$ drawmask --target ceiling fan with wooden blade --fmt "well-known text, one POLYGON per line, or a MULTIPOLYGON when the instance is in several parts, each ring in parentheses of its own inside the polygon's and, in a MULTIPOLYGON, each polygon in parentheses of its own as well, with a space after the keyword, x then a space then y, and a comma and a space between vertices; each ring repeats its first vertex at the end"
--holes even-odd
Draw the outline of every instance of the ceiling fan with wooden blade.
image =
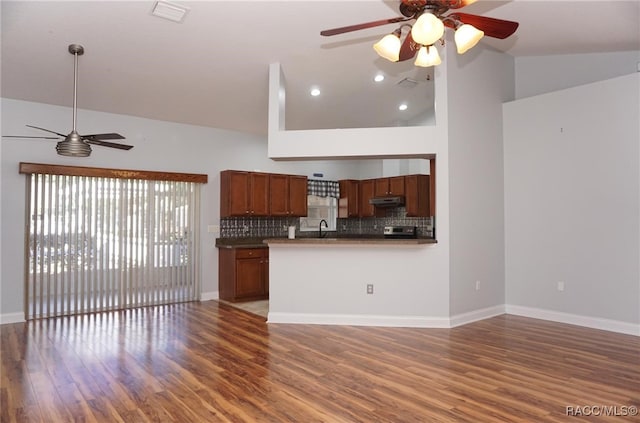
MULTIPOLYGON (((450 10, 459 9, 476 2, 478 0, 400 0, 399 10, 403 17, 394 18, 347 26, 321 31, 321 35, 329 36, 395 23, 400 23, 419 19, 423 14, 431 14, 441 22, 441 27, 447 27, 456 30, 462 26, 471 27, 480 34, 478 38, 485 36, 501 39, 507 38, 517 30, 519 23, 505 20, 464 13, 455 12, 447 14, 450 10)), ((404 61, 412 58, 421 47, 432 45, 435 41, 418 43, 410 30, 405 39, 402 43, 396 61, 404 61)), ((396 37, 400 37, 402 26, 412 27, 408 24, 404 24, 393 33, 396 37)), ((466 47, 465 51, 471 47, 466 47)), ((477 43, 477 39, 473 44, 477 43)))
POLYGON ((122 135, 115 133, 109 133, 82 135, 78 133, 76 129, 77 113, 77 82, 78 56, 84 54, 84 47, 75 43, 68 46, 68 52, 74 55, 74 82, 73 105, 73 124, 72 131, 67 135, 37 126, 29 125, 25 126, 57 135, 59 137, 43 136, 19 136, 3 135, 3 138, 47 139, 63 139, 57 143, 56 150, 59 155, 78 157, 85 157, 89 156, 91 152, 91 144, 105 147, 128 150, 134 147, 131 145, 122 144, 104 141, 105 140, 113 140, 126 139, 122 135))

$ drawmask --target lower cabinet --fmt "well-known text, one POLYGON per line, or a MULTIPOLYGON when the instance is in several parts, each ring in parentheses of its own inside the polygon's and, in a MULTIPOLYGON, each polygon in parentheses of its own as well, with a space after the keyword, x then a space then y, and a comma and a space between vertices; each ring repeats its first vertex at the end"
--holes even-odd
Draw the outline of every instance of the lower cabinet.
POLYGON ((268 286, 269 270, 268 266, 269 258, 269 252, 268 248, 219 248, 219 293, 220 299, 234 302, 264 299, 268 298, 269 289, 268 286))

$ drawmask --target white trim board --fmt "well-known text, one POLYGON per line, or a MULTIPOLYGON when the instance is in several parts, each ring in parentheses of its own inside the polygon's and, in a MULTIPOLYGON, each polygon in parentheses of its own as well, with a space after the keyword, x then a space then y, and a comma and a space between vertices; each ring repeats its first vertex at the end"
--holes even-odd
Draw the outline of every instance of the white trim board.
POLYGON ((499 305, 477 310, 476 310, 451 316, 449 320, 449 327, 453 328, 471 323, 500 315, 505 314, 505 305, 499 305))
POLYGON ((0 314, 0 324, 4 324, 19 323, 26 322, 25 317, 23 312, 19 312, 17 313, 12 313, 0 314))
POLYGON ((268 312, 267 323, 310 324, 333 325, 370 326, 395 327, 432 328, 449 328, 449 319, 440 317, 410 316, 390 316, 368 315, 323 314, 268 312))
POLYGON ((208 292, 202 292, 200 297, 200 301, 204 301, 217 300, 219 299, 219 291, 212 291, 208 292))
POLYGON ((555 311, 515 305, 505 305, 505 313, 520 316, 545 320, 603 330, 625 334, 640 336, 640 324, 636 324, 608 319, 578 315, 555 311))

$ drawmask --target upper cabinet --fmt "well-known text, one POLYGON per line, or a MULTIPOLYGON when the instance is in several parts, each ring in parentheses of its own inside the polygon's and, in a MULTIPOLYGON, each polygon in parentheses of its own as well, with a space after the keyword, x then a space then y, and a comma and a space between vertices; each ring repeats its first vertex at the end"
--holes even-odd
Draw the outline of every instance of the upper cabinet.
MULTIPOLYGON (((338 212, 338 218, 357 217, 383 217, 387 215, 387 207, 375 207, 368 202, 372 197, 385 196, 405 196, 406 217, 427 217, 435 215, 435 177, 424 174, 415 174, 411 175, 361 180, 340 180, 340 196, 338 212)), ((432 166, 432 172, 436 168, 432 166)))
POLYGON ((379 178, 374 180, 374 195, 377 196, 394 195, 392 196, 399 195, 397 196, 405 195, 405 176, 398 176, 396 177, 391 177, 379 178))
POLYGON ((369 200, 374 197, 375 189, 375 179, 368 179, 366 180, 361 180, 359 184, 359 217, 372 217, 376 215, 374 206, 370 204, 369 200))
POLYGON ((340 196, 338 206, 338 218, 359 217, 359 180, 339 180, 339 186, 340 196))
POLYGON ((407 175, 405 178, 405 204, 407 217, 427 217, 431 216, 430 197, 430 188, 429 175, 417 174, 419 175, 407 175))
POLYGON ((221 217, 234 216, 267 216, 269 213, 269 179, 268 174, 251 172, 226 170, 221 173, 221 192, 220 213, 221 217))
POLYGON ((295 175, 269 174, 270 188, 270 215, 275 216, 294 216, 298 217, 307 215, 307 177, 295 175))
POLYGON ((220 204, 220 217, 241 216, 307 216, 307 176, 286 175, 230 170, 221 171, 220 204))

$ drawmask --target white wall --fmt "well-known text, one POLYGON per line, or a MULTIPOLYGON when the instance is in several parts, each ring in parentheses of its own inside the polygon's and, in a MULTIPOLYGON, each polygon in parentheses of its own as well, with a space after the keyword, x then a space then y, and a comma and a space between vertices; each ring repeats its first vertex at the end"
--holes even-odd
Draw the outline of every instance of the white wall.
POLYGON ((516 101, 504 105, 504 123, 506 278, 506 303, 514 310, 529 310, 529 314, 558 317, 584 324, 640 334, 640 186, 640 132, 639 123, 640 73, 633 74, 516 101), (557 291, 557 281, 565 282, 564 292, 557 291))
POLYGON ((424 327, 449 327, 448 281, 443 278, 426 276, 435 274, 442 259, 443 250, 436 244, 405 246, 358 245, 354 246, 287 244, 270 244, 270 295, 268 320, 272 323, 301 323, 424 327), (367 294, 366 289, 367 284, 374 284, 374 295, 367 294))
MULTIPOLYGON (((135 145, 131 151, 123 151, 95 146, 89 158, 73 158, 58 156, 55 152, 55 141, 2 138, 1 151, 1 212, 0 233, 1 237, 0 276, 0 321, 21 319, 23 315, 23 259, 25 188, 25 176, 18 173, 18 162, 30 162, 116 168, 201 173, 209 175, 209 182, 202 187, 202 256, 203 293, 217 292, 217 251, 214 247, 216 233, 206 233, 207 225, 219 224, 219 171, 227 169, 257 170, 311 175, 315 172, 324 173, 325 179, 358 178, 376 161, 337 161, 275 162, 267 158, 267 143, 264 138, 228 131, 83 110, 78 110, 78 128, 80 132, 117 132, 127 137, 126 142, 135 145)), ((39 136, 47 134, 24 126, 30 124, 67 134, 71 128, 72 112, 70 108, 6 99, 2 99, 2 133, 6 135, 30 135, 39 136)))
POLYGON ((624 51, 619 52, 580 54, 520 57, 515 59, 516 88, 515 99, 523 98, 604 80, 637 72, 640 61, 640 51, 624 51))
POLYGON ((478 46, 463 55, 457 54, 454 43, 450 41, 447 45, 449 106, 449 139, 450 253, 450 290, 451 314, 456 315, 489 308, 501 310, 504 302, 503 163, 502 138, 502 102, 514 99, 514 63, 512 57, 478 46), (475 288, 479 280, 479 290, 475 288))

